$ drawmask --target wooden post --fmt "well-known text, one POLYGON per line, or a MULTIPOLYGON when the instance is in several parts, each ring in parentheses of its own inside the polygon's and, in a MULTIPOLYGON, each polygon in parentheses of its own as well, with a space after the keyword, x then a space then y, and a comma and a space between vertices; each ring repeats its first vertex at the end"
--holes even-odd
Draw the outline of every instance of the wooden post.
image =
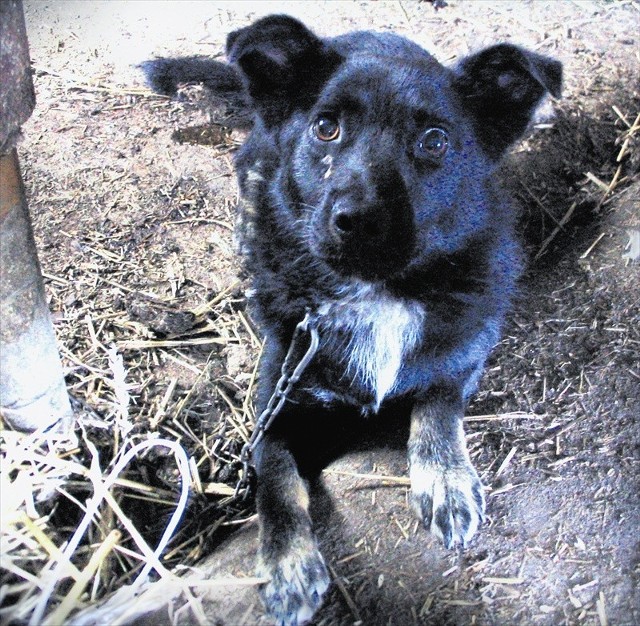
POLYGON ((0 132, 0 413, 12 427, 27 431, 53 428, 61 433, 69 430, 73 416, 65 384, 53 327, 45 297, 44 288, 15 146, 21 125, 30 116, 35 102, 22 4, 19 0, 0 0, 0 132))

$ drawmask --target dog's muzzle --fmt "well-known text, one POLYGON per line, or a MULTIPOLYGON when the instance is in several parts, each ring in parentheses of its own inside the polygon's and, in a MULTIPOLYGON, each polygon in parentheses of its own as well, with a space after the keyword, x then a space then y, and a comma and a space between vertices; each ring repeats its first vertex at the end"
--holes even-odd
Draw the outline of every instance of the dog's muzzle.
POLYGON ((330 265, 343 274, 372 280, 384 279, 401 270, 409 260, 413 252, 414 244, 413 224, 404 206, 399 209, 380 204, 374 205, 354 202, 351 198, 343 197, 337 199, 330 207, 325 217, 323 255, 330 265))
POLYGON ((353 244, 358 244, 362 247, 370 247, 382 244, 389 229, 388 217, 383 210, 376 211, 356 206, 345 200, 338 200, 333 206, 331 212, 329 226, 330 233, 338 245, 353 244))

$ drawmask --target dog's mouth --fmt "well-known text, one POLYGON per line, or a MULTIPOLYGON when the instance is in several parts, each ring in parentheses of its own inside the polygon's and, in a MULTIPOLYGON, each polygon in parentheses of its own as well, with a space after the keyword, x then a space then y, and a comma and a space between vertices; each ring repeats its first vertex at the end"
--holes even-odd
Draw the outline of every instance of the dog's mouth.
POLYGON ((399 261, 388 257, 384 258, 380 258, 360 250, 351 250, 331 255, 325 255, 324 259, 331 268, 338 273, 346 277, 353 277, 362 279, 368 281, 383 281, 388 279, 399 273, 405 267, 405 263, 399 261))

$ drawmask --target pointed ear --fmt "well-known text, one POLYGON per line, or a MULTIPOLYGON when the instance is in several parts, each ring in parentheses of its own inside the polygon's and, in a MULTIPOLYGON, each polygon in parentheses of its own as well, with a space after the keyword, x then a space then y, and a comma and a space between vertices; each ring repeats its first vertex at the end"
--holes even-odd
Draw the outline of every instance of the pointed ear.
POLYGON ((530 122, 536 107, 547 93, 560 98, 562 82, 562 66, 560 62, 510 44, 499 44, 463 59, 457 68, 454 84, 460 95, 463 106, 472 114, 477 135, 486 152, 495 160, 501 156, 509 145, 522 135, 530 122))
POLYGON ((282 121, 296 108, 311 106, 323 85, 342 60, 338 54, 328 48, 324 42, 298 21, 286 15, 273 15, 261 19, 250 26, 231 33, 227 39, 227 55, 230 61, 239 67, 249 93, 260 115, 269 126, 282 121))

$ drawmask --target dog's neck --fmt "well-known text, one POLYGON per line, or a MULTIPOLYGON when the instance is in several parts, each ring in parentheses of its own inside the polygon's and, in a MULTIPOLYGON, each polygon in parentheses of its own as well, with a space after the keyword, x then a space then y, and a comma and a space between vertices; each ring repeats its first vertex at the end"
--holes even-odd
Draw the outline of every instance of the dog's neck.
POLYGON ((330 335, 339 336, 343 349, 339 351, 345 356, 339 365, 345 368, 344 375, 346 379, 359 381, 373 396, 373 409, 377 410, 388 393, 393 390, 403 361, 421 340, 425 314, 424 309, 418 302, 399 299, 380 287, 368 283, 352 282, 342 291, 340 299, 325 302, 318 309, 321 327, 321 336, 328 342, 336 339, 330 335))

